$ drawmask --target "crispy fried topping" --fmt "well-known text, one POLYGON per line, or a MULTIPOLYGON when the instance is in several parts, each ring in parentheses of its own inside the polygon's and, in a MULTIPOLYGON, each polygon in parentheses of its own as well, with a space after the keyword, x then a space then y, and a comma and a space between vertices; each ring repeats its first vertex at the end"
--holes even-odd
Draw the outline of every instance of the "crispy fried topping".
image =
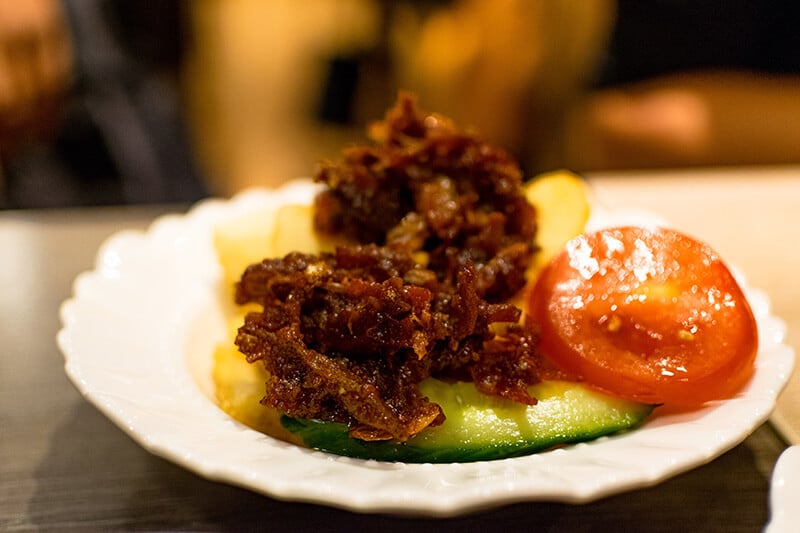
POLYGON ((538 333, 534 326, 520 321, 521 311, 505 301, 525 285, 524 274, 534 252, 535 212, 522 195, 520 170, 508 154, 454 128, 450 120, 433 115, 421 116, 412 97, 403 93, 395 106, 370 132, 375 144, 347 148, 340 163, 322 163, 315 178, 329 187, 315 199, 315 226, 320 232, 343 235, 360 244, 317 255, 294 253, 249 266, 237 286, 236 303, 259 302, 264 310, 248 314, 235 342, 251 363, 262 363, 269 375, 263 403, 291 416, 347 423, 353 437, 368 440, 406 440, 426 427, 443 423, 442 409, 421 395, 418 384, 429 376, 473 381, 481 392, 533 405, 527 386, 541 380, 544 362, 536 350, 538 333))
POLYGON ((316 198, 315 227, 323 233, 343 234, 361 243, 378 243, 413 254, 423 252, 440 280, 452 283, 467 262, 473 262, 477 269, 479 294, 491 301, 505 301, 525 285, 524 272, 532 257, 536 225, 535 209, 527 202, 521 190, 521 170, 508 153, 471 135, 458 132, 449 120, 439 116, 420 114, 413 96, 401 94, 395 106, 387 112, 385 119, 371 128, 374 144, 354 146, 345 150, 341 162, 322 162, 314 178, 330 187, 316 198))
POLYGON ((418 384, 431 374, 444 378, 468 377, 475 380, 481 390, 527 403, 535 401, 526 392, 527 384, 536 378, 535 332, 519 325, 520 310, 508 304, 490 304, 477 297, 475 269, 468 264, 459 276, 454 293, 445 291, 432 273, 409 260, 406 254, 373 245, 339 248, 335 254, 312 255, 296 253, 277 259, 267 259, 248 268, 237 288, 236 299, 239 304, 255 302, 263 306, 262 312, 248 314, 235 342, 250 362, 261 361, 270 375, 264 403, 292 416, 342 422, 351 426, 357 436, 371 440, 394 438, 404 440, 428 426, 440 423, 445 419, 438 405, 432 404, 419 393, 418 384), (427 280, 422 286, 407 281, 427 280), (504 376, 495 375, 498 368, 506 371, 504 376))

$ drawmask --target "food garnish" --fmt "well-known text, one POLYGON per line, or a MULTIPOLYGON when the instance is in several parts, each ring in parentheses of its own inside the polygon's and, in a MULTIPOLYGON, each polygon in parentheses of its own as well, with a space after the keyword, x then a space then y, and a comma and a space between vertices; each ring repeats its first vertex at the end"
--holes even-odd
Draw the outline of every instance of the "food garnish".
POLYGON ((589 440, 635 427, 644 421, 653 410, 653 406, 609 396, 575 382, 547 380, 530 387, 530 393, 538 399, 537 404, 530 406, 481 394, 471 382, 444 382, 429 378, 421 384, 421 390, 448 415, 443 425, 423 431, 405 442, 391 441, 371 442, 352 438, 345 425, 306 419, 283 419, 284 426, 307 446, 327 452, 359 458, 389 461, 443 463, 493 460, 530 454, 562 445, 589 440))
POLYGON ((730 270, 709 246, 677 231, 659 227, 616 227, 582 235, 570 241, 562 252, 542 272, 527 303, 532 317, 541 326, 541 350, 562 369, 580 376, 592 385, 633 401, 682 406, 694 406, 728 397, 741 388, 751 376, 757 349, 757 326, 748 302, 730 270))

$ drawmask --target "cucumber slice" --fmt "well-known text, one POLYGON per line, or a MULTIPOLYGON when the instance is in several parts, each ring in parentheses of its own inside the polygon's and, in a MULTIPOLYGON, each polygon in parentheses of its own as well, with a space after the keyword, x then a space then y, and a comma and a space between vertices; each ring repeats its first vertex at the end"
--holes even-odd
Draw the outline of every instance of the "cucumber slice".
POLYGON ((447 420, 441 426, 426 429, 405 443, 391 441, 367 442, 350 438, 345 424, 282 417, 283 426, 297 436, 310 448, 356 458, 415 463, 467 462, 498 459, 528 454, 548 449, 557 445, 585 441, 635 427, 651 413, 653 406, 624 400, 608 396, 576 383, 560 381, 547 381, 530 387, 531 395, 539 399, 538 404, 530 406, 487 396, 477 391, 472 382, 446 383, 431 378, 422 384, 422 393, 443 407, 447 420))

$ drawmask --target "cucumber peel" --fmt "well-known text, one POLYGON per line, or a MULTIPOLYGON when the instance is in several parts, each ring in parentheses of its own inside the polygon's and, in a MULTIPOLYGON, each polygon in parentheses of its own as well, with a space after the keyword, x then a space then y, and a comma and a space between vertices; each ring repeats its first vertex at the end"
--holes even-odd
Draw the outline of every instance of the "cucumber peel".
POLYGON ((441 426, 427 429, 403 443, 392 441, 368 442, 350 438, 346 425, 337 423, 282 417, 281 424, 310 448, 355 458, 414 463, 442 463, 484 461, 525 455, 549 449, 559 445, 586 441, 636 427, 643 422, 652 411, 654 406, 623 400, 603 394, 578 383, 561 381, 546 381, 530 387, 530 393, 540 401, 535 405, 529 406, 485 395, 477 391, 473 384, 465 382, 450 383, 428 378, 421 386, 422 393, 442 407, 447 419, 441 426))

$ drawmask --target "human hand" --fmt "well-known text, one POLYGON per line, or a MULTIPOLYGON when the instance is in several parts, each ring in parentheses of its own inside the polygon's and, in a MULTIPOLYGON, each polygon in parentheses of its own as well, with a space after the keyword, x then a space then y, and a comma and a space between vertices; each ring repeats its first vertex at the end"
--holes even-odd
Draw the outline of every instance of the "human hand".
POLYGON ((800 116, 800 76, 770 76, 741 72, 694 72, 678 74, 641 82, 627 87, 602 91, 588 97, 585 105, 578 107, 570 118, 565 135, 567 166, 581 170, 732 165, 795 164, 800 160, 800 132, 796 126, 800 116))

